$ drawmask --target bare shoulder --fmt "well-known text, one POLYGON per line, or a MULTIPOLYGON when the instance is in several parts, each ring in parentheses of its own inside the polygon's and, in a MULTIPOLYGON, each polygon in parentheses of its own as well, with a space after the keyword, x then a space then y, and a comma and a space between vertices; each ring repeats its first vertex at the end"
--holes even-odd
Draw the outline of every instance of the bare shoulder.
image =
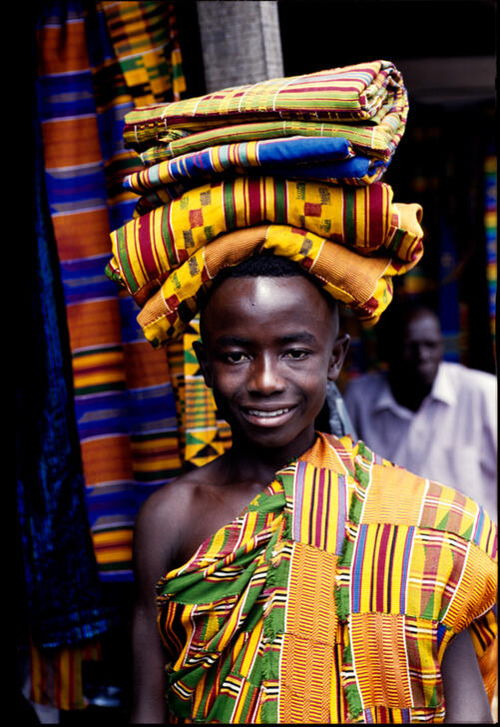
POLYGON ((186 473, 159 488, 147 498, 140 510, 137 522, 146 521, 151 526, 157 525, 173 527, 177 524, 181 529, 185 524, 185 520, 191 517, 193 507, 196 503, 195 494, 204 485, 204 476, 209 474, 210 470, 208 465, 197 470, 186 473), (207 468, 208 472, 203 471, 207 468))
POLYGON ((137 563, 141 554, 148 559, 147 567, 152 564, 156 572, 160 567, 164 574, 166 566, 172 568, 180 566, 190 558, 204 541, 235 518, 263 488, 263 484, 251 478, 241 477, 231 471, 226 458, 222 456, 204 466, 191 471, 160 488, 149 497, 141 508, 136 524, 134 541, 136 545, 137 563))
POLYGON ((162 576, 166 569, 178 566, 190 557, 205 538, 212 534, 213 529, 211 513, 217 508, 217 499, 213 495, 217 481, 218 463, 216 461, 186 473, 161 487, 149 496, 140 509, 136 522, 134 538, 136 564, 146 560, 162 576))

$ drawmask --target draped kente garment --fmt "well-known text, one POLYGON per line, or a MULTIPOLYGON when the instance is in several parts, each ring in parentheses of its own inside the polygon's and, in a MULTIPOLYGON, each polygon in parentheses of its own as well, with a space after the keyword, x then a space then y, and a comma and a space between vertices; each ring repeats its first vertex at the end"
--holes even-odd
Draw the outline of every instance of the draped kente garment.
POLYGON ((230 523, 204 542, 186 564, 168 573, 157 585, 158 623, 169 657, 167 665, 167 698, 172 722, 239 723, 442 722, 446 714, 440 665, 445 650, 456 633, 470 627, 487 690, 491 698, 495 683, 494 658, 496 624, 491 609, 496 597, 496 527, 478 505, 453 489, 416 476, 373 454, 362 442, 319 434, 313 447, 299 459, 277 473, 274 481, 230 523))

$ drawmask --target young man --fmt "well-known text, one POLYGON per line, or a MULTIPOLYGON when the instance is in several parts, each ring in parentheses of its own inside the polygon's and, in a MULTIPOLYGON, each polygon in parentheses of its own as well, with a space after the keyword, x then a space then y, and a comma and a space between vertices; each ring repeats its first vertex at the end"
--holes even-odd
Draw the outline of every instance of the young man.
POLYGON ((477 506, 450 490, 424 481, 383 461, 345 438, 341 440, 315 432, 315 420, 323 405, 328 380, 337 380, 348 347, 348 337, 340 333, 337 306, 299 266, 282 257, 255 256, 216 279, 202 311, 202 340, 196 349, 204 376, 232 430, 232 447, 225 455, 156 491, 146 502, 137 521, 135 547, 138 598, 134 621, 135 689, 134 723, 192 722, 342 723, 352 721, 444 721, 489 722, 491 716, 478 665, 466 626, 495 599, 490 557, 464 533, 467 519, 476 523, 477 506), (458 514, 444 528, 436 522, 436 510, 451 508, 458 514), (470 594, 471 567, 478 581, 470 594), (168 684, 166 705, 164 673, 166 663, 168 684))
POLYGON ((112 234, 113 256, 106 273, 126 288, 141 309, 137 318, 147 340, 157 348, 183 336, 195 315, 201 312, 201 342, 195 347, 205 380, 232 430, 232 447, 221 456, 159 489, 147 500, 138 517, 134 545, 138 596, 134 619, 135 694, 134 722, 295 723, 489 721, 488 699, 495 687, 495 527, 476 503, 457 492, 393 466, 360 443, 315 432, 315 421, 325 402, 328 381, 337 379, 349 340, 339 332, 337 301, 341 301, 366 323, 375 324, 392 299, 393 278, 416 266, 423 253, 420 205, 393 202, 393 190, 381 179, 404 132, 409 100, 400 74, 390 61, 380 60, 281 79, 131 111, 125 119, 124 140, 140 154, 146 168, 128 176, 127 186, 141 195, 134 218, 112 234))

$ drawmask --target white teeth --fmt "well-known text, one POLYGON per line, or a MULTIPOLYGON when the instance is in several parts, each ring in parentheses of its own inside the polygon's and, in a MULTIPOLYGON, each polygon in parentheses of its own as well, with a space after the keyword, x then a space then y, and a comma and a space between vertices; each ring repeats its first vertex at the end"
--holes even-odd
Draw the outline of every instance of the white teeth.
POLYGON ((280 409, 272 411, 253 410, 248 410, 248 413, 253 416, 256 416, 262 418, 276 417, 286 413, 291 410, 288 408, 283 408, 285 409, 280 409))

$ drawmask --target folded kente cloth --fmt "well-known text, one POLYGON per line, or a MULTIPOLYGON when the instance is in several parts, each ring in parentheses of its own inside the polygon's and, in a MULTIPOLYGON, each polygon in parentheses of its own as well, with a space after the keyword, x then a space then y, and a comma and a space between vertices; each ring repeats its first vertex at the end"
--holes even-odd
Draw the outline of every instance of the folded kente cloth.
POLYGON ((216 275, 226 267, 237 264, 254 254, 265 251, 294 260, 320 281, 327 293, 353 310, 363 323, 374 324, 391 301, 393 290, 392 277, 408 270, 412 265, 398 262, 388 256, 364 257, 350 249, 302 229, 285 225, 269 225, 246 228, 223 235, 199 249, 170 274, 159 290, 147 300, 137 318, 147 338, 155 348, 182 334, 189 323, 199 310, 205 292, 216 275))
MULTIPOLYGON (((212 147, 162 162, 126 177, 125 186, 141 195, 174 183, 177 191, 179 181, 192 187, 232 172, 241 174, 254 172, 291 179, 306 178, 338 183, 365 185, 379 179, 387 166, 382 160, 372 160, 361 155, 355 156, 351 145, 346 139, 326 137, 291 137, 289 138, 243 142, 212 147)), ((175 193, 168 196, 175 199, 175 193)))
POLYGON ((399 120, 395 117, 387 118, 384 125, 373 126, 357 124, 334 124, 325 122, 299 121, 280 121, 244 123, 211 128, 205 131, 195 132, 173 129, 167 133, 159 135, 148 148, 138 152, 144 164, 148 166, 190 152, 223 144, 236 143, 244 141, 273 139, 295 136, 341 138, 348 140, 356 151, 377 159, 390 159, 393 148, 394 128, 400 128, 399 120))
MULTIPOLYGON (((288 122, 305 122, 311 124, 310 134, 322 136, 340 136, 367 150, 374 150, 380 158, 390 159, 404 131, 408 109, 407 94, 400 73, 391 62, 383 60, 370 62, 285 78, 272 79, 254 84, 225 89, 198 97, 165 104, 157 104, 132 111, 125 116, 124 139, 126 145, 140 152, 161 142, 165 145, 180 139, 182 143, 182 153, 195 150, 189 147, 189 136, 212 131, 201 148, 230 142, 264 138, 259 133, 259 124, 275 123, 274 138, 290 135, 284 129, 288 122), (225 138, 224 134, 231 133, 231 126, 243 124, 254 127, 246 138, 225 138), (323 130, 323 125, 332 126, 330 133, 323 130)), ((292 135, 303 134, 301 130, 295 128, 292 135)))
POLYGON ((391 186, 379 182, 404 131, 409 101, 399 72, 391 62, 382 60, 228 89, 195 98, 136 109, 125 116, 124 143, 139 152, 147 168, 127 177, 126 185, 140 196, 132 220, 112 233, 113 256, 105 272, 127 289, 142 310, 137 318, 147 339, 156 347, 183 334, 198 310, 211 281, 223 268, 265 250, 295 260, 319 279, 327 292, 353 309, 367 326, 376 322, 392 298, 392 279, 416 265, 423 253, 420 205, 394 203, 391 186))
POLYGON ((322 183, 246 176, 197 187, 165 205, 132 220, 111 234, 113 257, 107 267, 108 275, 125 286, 140 306, 157 290, 173 269, 183 263, 200 248, 210 243, 219 235, 233 230, 268 223, 297 227, 348 248, 352 248, 364 256, 379 250, 382 256, 394 258, 395 265, 413 266, 422 254, 421 206, 414 204, 393 203, 393 190, 389 185, 379 182, 363 187, 351 187, 322 183))
POLYGON ((142 310, 137 318, 148 340, 156 346, 180 334, 199 308, 200 297, 220 270, 264 249, 297 261, 322 282, 327 291, 350 307, 367 323, 375 323, 392 298, 392 276, 404 273, 417 263, 423 253, 420 205, 392 203, 392 187, 381 182, 365 187, 349 187, 277 179, 240 177, 236 179, 196 188, 171 203, 133 220, 111 234, 114 256, 106 268, 107 275, 127 288, 142 310), (226 235, 233 230, 241 234, 226 235))

